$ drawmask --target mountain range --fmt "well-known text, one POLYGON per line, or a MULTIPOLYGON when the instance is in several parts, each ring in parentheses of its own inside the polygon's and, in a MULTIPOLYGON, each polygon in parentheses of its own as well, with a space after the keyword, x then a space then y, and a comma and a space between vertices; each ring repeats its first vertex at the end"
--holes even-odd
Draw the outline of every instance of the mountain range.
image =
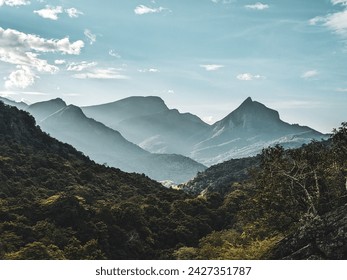
POLYGON ((81 107, 86 115, 102 122, 108 126, 119 131, 126 138, 147 150, 156 153, 177 153, 189 156, 195 144, 203 139, 205 134, 209 132, 210 126, 196 116, 189 113, 182 114, 177 109, 169 109, 159 97, 150 96, 148 97, 131 97, 111 103, 87 107, 81 107))
POLYGON ((320 140, 327 137, 314 129, 296 124, 292 125, 281 120, 277 111, 271 109, 248 97, 239 107, 224 118, 210 126, 196 116, 189 113, 181 113, 175 109, 169 109, 159 97, 130 97, 116 102, 88 107, 81 107, 86 115, 96 119, 117 130, 127 139, 147 150, 156 153, 178 153, 189 157, 207 166, 213 165, 234 158, 240 158, 257 155, 264 147, 280 144, 288 148, 298 147, 313 140, 320 140), (125 108, 126 113, 122 113, 118 108, 125 108))
POLYGON ((195 176, 196 173, 205 169, 203 165, 198 163, 191 159, 181 155, 171 154, 153 154, 128 141, 118 132, 93 119, 86 117, 81 108, 73 105, 67 105, 62 99, 56 99, 48 101, 32 104, 26 110, 33 115, 42 129, 57 139, 70 144, 87 155, 92 159, 99 163, 119 168, 128 172, 144 173, 157 181, 170 180, 176 182, 183 182, 195 176))
POLYGON ((0 260, 12 259, 39 260, 58 259, 113 260, 172 259, 174 250, 180 246, 194 246, 201 238, 212 231, 221 229, 222 214, 218 220, 213 208, 207 200, 201 201, 183 192, 165 188, 159 183, 142 174, 126 173, 118 169, 97 164, 70 145, 61 142, 44 133, 36 124, 34 118, 26 112, 0 103, 0 260))
POLYGON ((73 105, 68 105, 60 98, 28 105, 1 98, 6 103, 25 110, 34 116, 38 124, 42 129, 58 139, 72 145, 99 163, 105 163, 129 172, 145 173, 152 178, 161 181, 168 180, 177 183, 183 183, 194 177, 199 172, 205 170, 209 166, 234 158, 242 158, 256 155, 265 147, 280 144, 285 147, 298 147, 313 140, 321 140, 327 136, 309 127, 289 124, 281 120, 277 111, 271 109, 249 97, 235 110, 221 120, 211 125, 205 123, 198 117, 189 113, 181 113, 175 109, 169 109, 161 98, 153 96, 143 97, 134 96, 110 103, 79 108, 73 105))
MULTIPOLYGON (((347 122, 342 124, 327 141, 313 142, 296 149, 286 150, 281 146, 269 147, 256 157, 233 159, 208 168, 182 187, 186 192, 166 188, 142 174, 126 173, 118 169, 97 164, 70 145, 61 142, 44 133, 36 123, 33 116, 12 106, 7 106, 0 102, 0 241, 0 259, 190 259, 346 259, 345 233, 347 227, 346 202, 347 122)), ((75 123, 76 116, 83 116, 80 108, 72 105, 68 106, 58 99, 46 108, 54 108, 58 103, 64 107, 43 119, 41 125, 56 125, 65 130, 60 121, 53 123, 48 122, 64 117, 69 122, 75 123)), ((83 122, 91 126, 91 130, 100 129, 92 119, 84 118, 83 122)), ((32 107, 38 112, 43 103, 32 107)), ((111 134, 116 133, 109 128, 111 134)))

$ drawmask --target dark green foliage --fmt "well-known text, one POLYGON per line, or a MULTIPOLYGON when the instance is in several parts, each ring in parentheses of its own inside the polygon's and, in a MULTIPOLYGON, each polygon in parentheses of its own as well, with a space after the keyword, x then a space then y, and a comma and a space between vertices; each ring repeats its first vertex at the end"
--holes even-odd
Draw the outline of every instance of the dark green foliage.
MULTIPOLYGON (((319 258, 344 258, 344 231, 346 227, 346 214, 340 209, 346 209, 345 205, 347 201, 347 123, 343 123, 341 127, 335 130, 329 141, 319 142, 314 141, 297 149, 287 150, 280 146, 271 147, 264 149, 259 157, 260 164, 247 171, 250 175, 249 179, 239 182, 234 182, 229 188, 230 192, 225 195, 223 204, 219 209, 221 214, 224 209, 225 222, 223 226, 226 230, 212 233, 201 239, 197 247, 183 247, 175 252, 175 257, 183 259, 246 259, 273 258, 272 250, 277 247, 278 242, 282 244, 276 252, 275 256, 294 258, 311 257, 309 252, 317 253, 318 248, 310 248, 315 244, 327 253, 319 258), (328 228, 324 223, 336 224, 336 228, 328 228), (311 249, 294 254, 294 250, 300 252, 303 247, 311 249), (292 236, 283 242, 280 241, 287 236, 292 236), (339 254, 332 254, 336 250, 339 254)), ((207 174, 200 174, 201 178, 207 174)))
POLYGON ((180 246, 196 246, 199 239, 213 230, 220 229, 217 222, 215 206, 207 199, 195 198, 180 191, 167 189, 143 175, 125 173, 117 169, 96 164, 67 144, 63 144, 45 134, 36 126, 33 118, 24 112, 0 103, 0 258, 5 259, 141 259, 172 258, 172 252, 180 246))
MULTIPOLYGON (((334 131, 330 139, 324 142, 313 142, 298 149, 286 150, 279 146, 264 149, 261 155, 255 158, 233 160, 209 169, 192 182, 204 191, 202 195, 194 196, 178 191, 164 188, 158 183, 142 175, 125 173, 117 169, 96 164, 69 145, 63 144, 45 134, 36 126, 33 118, 25 112, 3 105, 0 101, 0 259, 170 259, 174 258, 193 259, 258 259, 271 257, 271 252, 280 240, 298 231, 308 221, 318 221, 344 206, 347 200, 347 122, 334 131)), ((340 211, 342 219, 344 213, 340 211)))
POLYGON ((259 156, 255 157, 251 157, 238 159, 232 159, 219 164, 214 165, 202 172, 199 172, 195 178, 188 182, 179 186, 181 188, 187 192, 194 194, 198 194, 203 191, 212 192, 217 192, 223 196, 232 191, 232 187, 233 183, 237 182, 241 182, 250 178, 249 170, 252 167, 258 166, 260 160, 259 156))

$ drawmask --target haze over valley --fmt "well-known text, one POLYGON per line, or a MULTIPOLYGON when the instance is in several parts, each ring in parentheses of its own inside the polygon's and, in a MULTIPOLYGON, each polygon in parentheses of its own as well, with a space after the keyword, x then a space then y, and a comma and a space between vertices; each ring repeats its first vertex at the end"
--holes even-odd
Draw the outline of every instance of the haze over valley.
POLYGON ((31 113, 35 118, 39 126, 48 133, 59 140, 70 144, 97 162, 119 168, 124 171, 131 172, 143 173, 158 181, 171 181, 177 184, 185 182, 195 177, 197 173, 203 171, 207 167, 234 158, 242 158, 256 155, 264 148, 278 144, 288 148, 298 147, 313 140, 321 140, 328 137, 312 128, 298 125, 291 125, 282 121, 277 112, 256 101, 249 97, 235 110, 221 120, 212 125, 207 124, 197 117, 189 113, 181 113, 175 109, 169 109, 161 98, 150 96, 148 97, 132 97, 106 104, 80 108, 73 105, 68 105, 60 98, 28 105, 14 102, 4 98, 0 98, 6 103, 14 105, 31 113))
POLYGON ((347 199, 347 0, 195 0, 70 1, 56 0, 0 0, 0 260, 98 260, 194 260, 295 259, 318 260, 346 259, 347 199))

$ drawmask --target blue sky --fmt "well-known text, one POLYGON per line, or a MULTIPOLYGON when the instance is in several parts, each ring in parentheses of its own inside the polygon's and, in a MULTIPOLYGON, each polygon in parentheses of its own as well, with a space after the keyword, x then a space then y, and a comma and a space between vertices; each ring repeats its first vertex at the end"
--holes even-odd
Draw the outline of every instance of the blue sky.
POLYGON ((0 0, 0 95, 19 101, 23 100, 30 103, 60 97, 70 103, 82 106, 110 102, 134 95, 154 95, 162 97, 169 107, 194 113, 209 123, 219 120, 236 108, 248 96, 279 111, 282 119, 287 122, 308 125, 323 132, 329 132, 347 118, 347 0, 254 0, 104 0, 100 1, 0 0))

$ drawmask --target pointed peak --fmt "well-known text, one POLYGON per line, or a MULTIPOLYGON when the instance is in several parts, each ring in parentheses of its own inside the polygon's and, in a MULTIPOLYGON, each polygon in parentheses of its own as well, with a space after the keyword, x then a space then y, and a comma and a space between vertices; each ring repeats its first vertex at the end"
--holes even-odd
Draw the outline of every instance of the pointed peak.
POLYGON ((253 102, 253 101, 251 97, 249 97, 246 99, 245 100, 241 105, 248 104, 254 103, 253 102))

